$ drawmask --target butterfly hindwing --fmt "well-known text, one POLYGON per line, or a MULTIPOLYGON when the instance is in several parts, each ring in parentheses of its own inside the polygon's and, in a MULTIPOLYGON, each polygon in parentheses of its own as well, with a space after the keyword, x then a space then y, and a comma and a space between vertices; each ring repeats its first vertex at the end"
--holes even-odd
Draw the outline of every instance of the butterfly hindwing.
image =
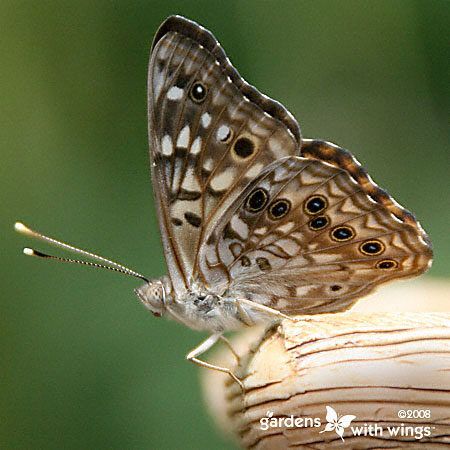
POLYGON ((298 124, 283 106, 261 94, 240 77, 211 33, 189 20, 179 17, 171 17, 160 28, 153 43, 149 73, 149 127, 152 167, 152 176, 169 270, 175 290, 179 293, 188 288, 192 282, 199 248, 207 229, 215 224, 223 211, 228 208, 251 180, 271 162, 285 156, 298 154, 301 140, 298 124))
MULTIPOLYGON (((228 211, 224 212, 222 221, 212 232, 201 254, 201 268, 207 280, 220 289, 227 285, 227 295, 242 296, 290 314, 329 312, 347 308, 358 298, 370 292, 374 287, 391 279, 414 276, 426 270, 431 259, 431 249, 422 230, 411 214, 390 199, 384 201, 384 195, 377 197, 376 192, 382 192, 370 179, 370 187, 358 182, 347 169, 318 159, 293 156, 285 158, 272 164, 251 184, 228 211)), ((350 153, 329 143, 321 143, 328 147, 328 153, 339 153, 342 159, 350 153)))

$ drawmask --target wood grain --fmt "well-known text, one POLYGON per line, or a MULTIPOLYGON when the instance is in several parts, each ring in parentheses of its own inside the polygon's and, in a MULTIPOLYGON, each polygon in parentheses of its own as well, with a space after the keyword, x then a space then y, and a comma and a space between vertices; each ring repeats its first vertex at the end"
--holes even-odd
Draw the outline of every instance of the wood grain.
MULTIPOLYGON (((214 415, 221 414, 222 427, 232 431, 243 448, 267 449, 318 449, 341 448, 352 449, 411 448, 432 449, 450 448, 450 313, 396 313, 390 312, 365 314, 349 312, 306 317, 304 321, 297 323, 286 321, 266 331, 249 347, 250 338, 242 336, 236 343, 244 355, 236 372, 243 379, 246 390, 243 394, 235 383, 225 380, 222 409, 213 406, 214 415), (355 427, 379 425, 377 436, 354 436, 350 427, 344 431, 345 444, 334 431, 319 433, 326 426, 326 405, 332 406, 340 416, 350 414, 356 416, 351 425, 355 427), (292 427, 283 425, 262 430, 260 419, 271 413, 277 418, 290 416, 320 418, 320 427, 292 427), (429 410, 431 418, 398 418, 399 410, 429 410), (391 436, 388 427, 400 428, 400 436, 391 436), (431 436, 421 436, 422 432, 431 436)), ((214 395, 219 398, 217 390, 209 392, 208 399, 214 395)))

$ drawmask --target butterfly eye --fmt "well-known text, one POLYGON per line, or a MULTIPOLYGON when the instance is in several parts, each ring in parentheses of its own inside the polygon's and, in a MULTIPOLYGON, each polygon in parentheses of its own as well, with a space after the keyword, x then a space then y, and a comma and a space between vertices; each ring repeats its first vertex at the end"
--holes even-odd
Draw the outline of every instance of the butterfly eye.
POLYGON ((327 216, 318 216, 310 221, 309 224, 310 229, 315 230, 319 230, 324 228, 329 224, 329 220, 327 216))
POLYGON ((394 269, 398 267, 398 263, 396 261, 388 259, 387 259, 379 261, 376 265, 376 268, 385 270, 394 269))
POLYGON ((371 240, 365 242, 361 244, 359 248, 362 253, 366 255, 378 255, 382 253, 385 249, 385 248, 381 241, 377 240, 371 240))
POLYGON ((272 204, 269 209, 269 214, 270 218, 275 220, 279 219, 283 217, 289 212, 290 208, 290 202, 286 200, 282 199, 283 200, 278 200, 272 203, 272 204))
POLYGON ((246 202, 246 209, 250 212, 258 212, 262 210, 266 205, 269 199, 267 192, 263 188, 258 188, 249 195, 246 202))
POLYGON ((311 197, 305 201, 304 208, 304 209, 306 213, 311 215, 319 213, 324 210, 327 206, 327 202, 325 198, 325 197, 318 195, 311 197))
POLYGON ((333 240, 338 241, 347 241, 353 238, 355 234, 354 230, 351 227, 345 226, 341 227, 337 227, 332 230, 330 235, 333 240))
POLYGON ((250 139, 243 137, 241 137, 235 141, 233 148, 234 152, 238 157, 243 158, 247 158, 253 154, 254 150, 254 144, 250 139))
POLYGON ((207 89, 203 83, 199 82, 195 82, 192 86, 189 93, 192 100, 197 103, 201 103, 205 100, 207 93, 207 89))

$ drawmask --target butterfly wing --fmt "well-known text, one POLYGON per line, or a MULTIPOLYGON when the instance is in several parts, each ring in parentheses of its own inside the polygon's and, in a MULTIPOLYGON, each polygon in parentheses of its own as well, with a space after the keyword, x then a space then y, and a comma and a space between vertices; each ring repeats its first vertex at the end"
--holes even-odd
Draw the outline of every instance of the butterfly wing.
POLYGON ((338 417, 336 411, 331 407, 327 405, 326 407, 327 415, 326 413, 326 418, 327 422, 332 423, 338 422, 337 421, 338 417))
POLYGON ((180 295, 195 282, 203 282, 196 271, 198 255, 201 243, 218 221, 223 211, 229 208, 243 190, 267 165, 281 157, 299 154, 301 139, 298 123, 283 106, 260 93, 241 78, 212 34, 197 24, 181 17, 172 16, 162 24, 153 42, 148 79, 149 136, 153 189, 155 195, 163 242, 169 272, 175 292, 180 295))
POLYGON ((357 417, 354 415, 345 415, 341 417, 340 417, 338 421, 339 425, 344 428, 344 429, 349 427, 351 423, 357 417))
POLYGON ((375 184, 349 152, 332 144, 319 141, 306 141, 301 150, 303 157, 293 156, 283 158, 265 169, 245 190, 228 210, 224 212, 222 219, 208 237, 201 250, 200 267, 205 278, 225 290, 222 294, 250 299, 289 314, 329 312, 345 309, 378 285, 393 279, 413 276, 424 272, 430 265, 432 253, 428 238, 412 214, 405 210, 375 184))

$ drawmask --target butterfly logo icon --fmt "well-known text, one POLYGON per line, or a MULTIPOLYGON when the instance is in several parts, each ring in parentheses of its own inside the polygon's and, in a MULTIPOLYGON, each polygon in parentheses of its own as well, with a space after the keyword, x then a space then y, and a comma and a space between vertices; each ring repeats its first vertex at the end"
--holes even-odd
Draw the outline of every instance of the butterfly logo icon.
POLYGON ((345 429, 349 427, 351 423, 357 416, 351 415, 346 415, 338 417, 337 413, 331 406, 326 406, 327 413, 326 415, 326 419, 328 423, 326 424, 325 429, 320 432, 321 433, 328 431, 335 431, 336 433, 341 439, 344 442, 343 434, 345 429))

